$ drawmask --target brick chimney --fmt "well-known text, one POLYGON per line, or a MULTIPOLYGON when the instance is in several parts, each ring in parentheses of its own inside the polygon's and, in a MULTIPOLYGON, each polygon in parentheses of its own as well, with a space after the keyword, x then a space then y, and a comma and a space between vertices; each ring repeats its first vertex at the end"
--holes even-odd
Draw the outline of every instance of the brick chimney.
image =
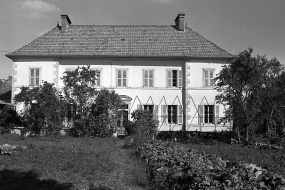
POLYGON ((184 31, 185 25, 184 27, 184 23, 185 13, 181 12, 182 13, 179 13, 175 20, 176 29, 180 31, 184 31))
POLYGON ((69 27, 71 23, 71 21, 68 16, 68 15, 63 13, 61 16, 62 20, 61 30, 62 32, 66 32, 69 27))

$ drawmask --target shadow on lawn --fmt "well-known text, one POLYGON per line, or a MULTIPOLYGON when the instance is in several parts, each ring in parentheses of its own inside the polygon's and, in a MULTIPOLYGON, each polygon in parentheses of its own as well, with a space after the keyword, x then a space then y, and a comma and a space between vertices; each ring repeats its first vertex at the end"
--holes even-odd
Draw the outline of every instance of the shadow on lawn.
POLYGON ((4 170, 0 171, 0 189, 3 190, 55 190, 70 190, 74 186, 70 183, 60 183, 55 180, 50 179, 46 180, 40 180, 39 178, 39 174, 34 170, 33 170, 26 172, 22 172, 22 171, 4 169, 4 170))

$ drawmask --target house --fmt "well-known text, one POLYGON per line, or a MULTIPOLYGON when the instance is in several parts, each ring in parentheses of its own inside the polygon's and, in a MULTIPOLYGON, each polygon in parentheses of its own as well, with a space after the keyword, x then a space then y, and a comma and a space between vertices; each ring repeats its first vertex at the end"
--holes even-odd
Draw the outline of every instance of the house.
MULTIPOLYGON (((177 130, 200 131, 229 130, 230 123, 219 123, 219 118, 223 117, 224 106, 215 103, 216 91, 213 86, 213 79, 221 70, 223 65, 230 63, 232 55, 188 27, 184 23, 185 14, 181 13, 176 17, 174 25, 73 25, 68 15, 61 14, 62 23, 23 47, 7 55, 13 62, 13 74, 12 97, 19 93, 21 86, 38 86, 42 80, 55 83, 56 88, 63 88, 63 83, 60 79, 66 70, 75 69, 81 65, 91 65, 91 68, 100 71, 100 76, 97 80, 97 88, 106 88, 113 89, 120 95, 125 103, 124 114, 125 119, 130 119, 131 112, 137 109, 148 109, 158 116, 160 122, 159 131, 177 130)), ((23 105, 18 105, 18 110, 23 109, 23 105)))

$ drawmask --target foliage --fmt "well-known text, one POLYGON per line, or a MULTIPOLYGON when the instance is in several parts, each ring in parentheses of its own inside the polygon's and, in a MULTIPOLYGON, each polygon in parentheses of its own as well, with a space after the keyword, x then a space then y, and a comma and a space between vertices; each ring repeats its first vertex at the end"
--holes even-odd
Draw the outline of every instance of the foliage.
POLYGON ((123 128, 124 127, 126 132, 127 132, 128 135, 132 135, 135 134, 136 130, 136 127, 134 122, 132 121, 128 121, 130 120, 127 121, 122 124, 124 124, 123 128))
POLYGON ((0 110, 0 126, 2 126, 2 130, 0 130, 0 133, 9 133, 10 131, 10 129, 14 128, 16 126, 20 126, 22 123, 21 119, 23 119, 20 116, 12 106, 4 106, 2 110, 0 110))
MULTIPOLYGON (((115 90, 102 89, 97 92, 96 100, 90 105, 89 109, 90 113, 86 113, 86 117, 84 118, 78 116, 74 123, 75 127, 70 130, 73 131, 73 136, 90 136, 109 137, 112 135, 117 126, 117 121, 121 114, 120 107, 121 109, 122 102, 119 95, 115 93, 115 90)), ((88 111, 86 108, 86 112, 88 111)), ((76 113, 79 114, 81 113, 76 113)))
POLYGON ((12 76, 8 76, 8 79, 0 79, 0 95, 10 90, 11 90, 12 76))
POLYGON ((152 142, 146 143, 138 147, 138 153, 142 159, 146 161, 147 165, 147 172, 149 181, 153 189, 231 189, 281 189, 285 187, 285 179, 280 175, 274 174, 269 172, 265 169, 252 164, 244 164, 223 160, 219 157, 209 155, 201 152, 197 152, 196 150, 182 147, 170 142, 156 141, 158 142, 152 142))
POLYGON ((90 69, 90 66, 85 67, 79 67, 73 71, 66 71, 64 76, 62 78, 65 86, 64 89, 65 96, 68 103, 73 105, 75 109, 74 118, 74 128, 71 129, 71 133, 75 136, 93 136, 108 137, 112 135, 116 126, 116 122, 118 118, 119 114, 119 109, 122 103, 120 98, 118 94, 116 94, 114 90, 101 89, 100 91, 97 91, 96 86, 96 82, 98 75, 98 71, 90 69))
POLYGON ((31 131, 37 135, 39 135, 41 131, 45 131, 46 135, 50 135, 57 134, 61 128, 64 119, 65 113, 65 102, 61 99, 60 92, 55 88, 53 83, 49 83, 44 81, 42 85, 33 88, 25 87, 21 87, 21 92, 14 97, 14 101, 17 103, 23 103, 27 108, 23 113, 24 121, 26 125, 31 131))
POLYGON ((216 84, 216 88, 220 94, 216 96, 217 103, 220 103, 228 106, 225 119, 228 120, 232 118, 234 119, 234 123, 235 129, 238 134, 242 133, 247 141, 249 140, 249 135, 253 134, 262 128, 266 128, 265 132, 270 132, 273 127, 282 127, 278 131, 280 132, 284 130, 284 109, 282 108, 285 103, 285 93, 282 89, 285 84, 285 80, 281 76, 281 67, 280 62, 275 59, 268 60, 265 56, 252 56, 253 50, 249 49, 236 56, 229 65, 225 65, 222 70, 215 79, 216 84))
POLYGON ((14 152, 19 151, 23 151, 27 149, 27 147, 25 146, 13 145, 5 144, 1 146, 0 147, 0 154, 3 155, 10 155, 14 152))
POLYGON ((91 116, 91 107, 93 103, 95 103, 96 98, 98 93, 96 88, 96 80, 98 73, 96 70, 91 70, 89 65, 86 67, 82 66, 73 71, 65 71, 64 76, 60 79, 62 79, 64 84, 64 89, 63 87, 65 98, 67 103, 73 105, 75 109, 75 127, 80 129, 86 126, 91 116))
POLYGON ((110 137, 117 128, 117 122, 121 117, 122 112, 120 110, 123 104, 122 100, 118 94, 116 94, 114 90, 102 89, 101 89, 98 94, 95 104, 92 105, 92 109, 91 113, 93 117, 92 118, 93 128, 94 132, 97 136, 106 137, 110 137))
POLYGON ((131 113, 131 117, 133 118, 136 131, 135 134, 137 139, 137 143, 139 144, 143 142, 144 140, 149 139, 156 134, 159 122, 155 115, 147 110, 136 110, 131 113))

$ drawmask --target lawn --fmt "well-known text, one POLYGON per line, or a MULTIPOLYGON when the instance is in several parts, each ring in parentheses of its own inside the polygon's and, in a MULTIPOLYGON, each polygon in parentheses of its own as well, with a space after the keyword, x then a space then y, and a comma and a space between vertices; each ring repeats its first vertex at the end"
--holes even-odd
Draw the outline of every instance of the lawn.
POLYGON ((15 152, 11 155, 0 156, 0 190, 44 189, 71 190, 75 189, 104 190, 114 189, 118 190, 129 189, 140 190, 147 189, 147 184, 145 176, 145 172, 143 163, 133 156, 134 149, 123 149, 124 141, 116 138, 81 138, 59 137, 47 138, 49 137, 29 138, 22 139, 16 135, 0 135, 0 145, 6 144, 15 145, 24 145, 28 147, 26 151, 19 151, 15 152))
POLYGON ((250 148, 239 145, 231 145, 226 143, 213 141, 211 140, 205 141, 198 141, 195 143, 179 143, 180 146, 184 146, 201 151, 208 153, 206 154, 216 155, 220 157, 224 160, 228 160, 232 162, 251 163, 255 164, 264 168, 271 172, 277 173, 283 175, 285 178, 285 150, 274 150, 270 149, 268 150, 262 149, 258 149, 250 148))

